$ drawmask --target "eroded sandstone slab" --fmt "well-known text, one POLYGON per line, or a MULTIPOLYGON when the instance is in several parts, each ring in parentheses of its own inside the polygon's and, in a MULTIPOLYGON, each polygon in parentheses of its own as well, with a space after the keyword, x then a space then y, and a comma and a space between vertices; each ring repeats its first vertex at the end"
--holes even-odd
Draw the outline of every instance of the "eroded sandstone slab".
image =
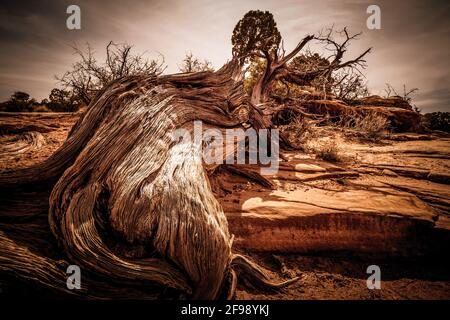
POLYGON ((420 255, 449 248, 450 232, 449 214, 450 202, 450 187, 445 179, 435 179, 449 175, 447 157, 441 156, 450 150, 450 141, 445 139, 434 142, 427 141, 396 142, 388 146, 349 145, 346 152, 358 150, 359 162, 333 164, 299 154, 290 154, 280 165, 280 170, 275 176, 267 177, 274 187, 270 190, 255 183, 243 183, 238 176, 221 175, 222 185, 227 191, 219 198, 227 215, 230 231, 235 234, 235 245, 244 249, 265 252, 282 252, 313 253, 327 251, 345 251, 379 253, 397 256, 420 255), (429 160, 423 155, 431 155, 429 160))

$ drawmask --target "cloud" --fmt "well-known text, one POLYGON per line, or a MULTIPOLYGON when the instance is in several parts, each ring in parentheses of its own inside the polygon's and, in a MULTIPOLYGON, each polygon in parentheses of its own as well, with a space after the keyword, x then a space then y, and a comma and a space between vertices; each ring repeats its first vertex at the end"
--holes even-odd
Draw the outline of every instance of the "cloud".
POLYGON ((292 49, 302 37, 333 24, 337 27, 347 26, 353 31, 364 31, 361 39, 353 44, 348 53, 350 57, 369 47, 374 47, 374 51, 368 58, 367 78, 372 92, 381 94, 387 81, 397 88, 404 86, 420 88, 415 101, 425 111, 448 110, 450 81, 448 66, 450 55, 450 3, 444 0, 418 1, 360 1, 306 1, 290 0, 250 1, 166 0, 92 1, 80 0, 76 3, 81 7, 82 29, 73 31, 66 29, 66 8, 73 2, 43 0, 38 2, 29 0, 19 1, 5 0, 0 10, 0 99, 5 99, 15 90, 24 90, 38 98, 44 98, 56 84, 54 75, 63 73, 74 61, 70 46, 75 42, 79 44, 90 43, 99 54, 103 54, 105 45, 110 41, 132 43, 136 52, 147 52, 148 57, 156 57, 159 52, 163 54, 168 67, 167 72, 175 72, 185 53, 191 51, 195 56, 212 60, 214 67, 219 67, 231 57, 231 34, 236 22, 250 9, 268 10, 273 13, 283 37, 286 50, 292 49), (366 30, 367 6, 376 2, 381 7, 382 30, 366 30))

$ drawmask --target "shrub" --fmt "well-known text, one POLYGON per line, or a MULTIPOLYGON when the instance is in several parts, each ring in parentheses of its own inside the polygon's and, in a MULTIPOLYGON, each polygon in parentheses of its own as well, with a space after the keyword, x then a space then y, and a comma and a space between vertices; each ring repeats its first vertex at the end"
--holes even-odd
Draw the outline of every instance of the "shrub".
POLYGON ((365 140, 376 141, 381 139, 390 128, 390 123, 386 116, 380 113, 376 112, 369 112, 364 114, 358 113, 350 113, 343 116, 338 124, 344 128, 352 129, 354 134, 361 138, 365 140))
POLYGON ((336 142, 333 140, 329 140, 317 148, 316 148, 315 152, 317 157, 323 160, 333 162, 337 162, 341 161, 340 151, 338 146, 336 142))
POLYGON ((45 105, 37 105, 33 107, 33 112, 51 112, 51 110, 45 105))
POLYGON ((11 96, 10 99, 4 102, 0 103, 0 111, 7 112, 47 112, 51 111, 56 112, 73 112, 77 111, 81 105, 74 94, 68 91, 55 88, 50 92, 49 100, 44 98, 41 102, 37 102, 34 98, 30 99, 30 95, 24 92, 18 91, 14 92, 11 96))
POLYGON ((296 149, 305 149, 304 146, 306 142, 310 139, 315 137, 316 127, 314 121, 307 119, 302 116, 296 116, 287 124, 283 125, 279 125, 280 133, 285 141, 292 147, 296 149))
POLYGON ((33 106, 37 102, 33 99, 30 99, 30 95, 27 93, 20 91, 16 91, 11 95, 10 99, 0 104, 0 111, 11 112, 27 112, 31 111, 33 106))
POLYGON ((80 102, 79 102, 74 94, 68 91, 60 89, 55 88, 50 91, 49 100, 47 106, 51 111, 56 112, 74 112, 78 110, 80 106, 80 102))
POLYGON ((428 113, 424 115, 424 125, 428 128, 432 130, 438 130, 450 133, 450 113, 448 112, 434 112, 432 113, 428 113))

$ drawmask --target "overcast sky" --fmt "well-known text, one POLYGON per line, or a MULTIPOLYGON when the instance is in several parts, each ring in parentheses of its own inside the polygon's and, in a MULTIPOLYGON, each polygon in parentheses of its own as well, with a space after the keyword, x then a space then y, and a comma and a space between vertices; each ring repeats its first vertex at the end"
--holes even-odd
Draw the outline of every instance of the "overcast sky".
POLYGON ((383 94, 387 82, 402 92, 404 83, 409 88, 416 87, 420 88, 413 101, 425 112, 436 111, 450 111, 450 75, 449 71, 450 51, 450 0, 423 0, 378 1, 350 0, 337 1, 325 0, 238 0, 234 1, 204 0, 159 0, 59 1, 2 0, 0 12, 0 100, 5 100, 13 91, 22 90, 39 99, 47 97, 51 89, 57 85, 54 75, 65 72, 74 60, 71 47, 75 42, 80 45, 89 42, 100 55, 110 40, 132 44, 136 52, 146 52, 149 58, 156 58, 159 52, 163 55, 168 66, 167 72, 177 72, 177 66, 188 51, 196 56, 210 60, 217 69, 231 57, 231 33, 236 23, 247 11, 258 9, 272 12, 283 37, 286 50, 293 48, 306 34, 317 32, 333 24, 338 28, 347 26, 354 32, 364 31, 360 40, 354 43, 349 53, 349 57, 369 47, 375 48, 367 59, 368 67, 366 71, 369 87, 373 94, 383 94), (81 7, 81 30, 67 30, 66 25, 66 7, 72 3, 81 7), (366 26, 367 8, 371 4, 378 4, 381 9, 381 30, 368 30, 366 26))

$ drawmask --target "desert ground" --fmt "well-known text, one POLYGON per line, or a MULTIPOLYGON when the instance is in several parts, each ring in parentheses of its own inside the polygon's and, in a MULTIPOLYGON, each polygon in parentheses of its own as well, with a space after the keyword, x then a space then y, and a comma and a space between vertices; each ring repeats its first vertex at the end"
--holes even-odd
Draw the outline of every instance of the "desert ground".
MULTIPOLYGON (((244 178, 238 167, 218 169, 210 178, 211 188, 225 211, 230 231, 234 236, 233 250, 250 256, 268 270, 274 279, 298 276, 300 281, 279 291, 269 292, 238 286, 236 299, 450 299, 450 265, 448 258, 450 239, 450 136, 440 132, 423 134, 411 133, 391 133, 379 141, 372 142, 354 138, 349 133, 332 126, 321 126, 304 151, 282 151, 278 173, 261 180, 256 176, 248 175, 253 169, 249 165, 244 178), (369 290, 366 285, 367 275, 366 270, 369 265, 378 265, 381 270, 381 290, 369 290), (333 142, 337 158, 333 161, 325 161, 310 150, 333 142)), ((1 113, 0 170, 23 168, 43 161, 61 146, 81 113, 1 113)), ((14 280, 6 279, 3 290, 26 295, 29 290, 9 287, 14 280)), ((34 224, 24 222, 23 233, 34 224)), ((13 243, 15 230, 8 236, 13 243)))

